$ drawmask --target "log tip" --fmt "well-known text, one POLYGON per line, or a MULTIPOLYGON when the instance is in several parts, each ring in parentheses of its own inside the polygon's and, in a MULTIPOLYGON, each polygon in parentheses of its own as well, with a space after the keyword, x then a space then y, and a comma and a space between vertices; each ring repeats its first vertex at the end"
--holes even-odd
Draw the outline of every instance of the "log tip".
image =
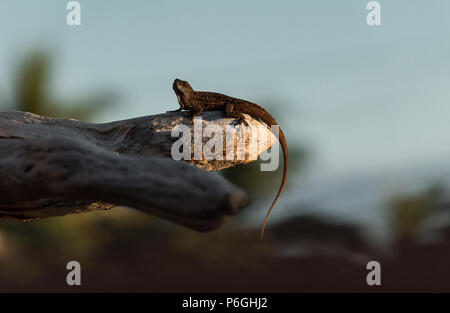
POLYGON ((227 194, 227 202, 226 200, 227 206, 227 214, 231 215, 235 215, 236 214, 243 208, 250 204, 251 200, 251 199, 245 192, 238 190, 235 191, 227 194))

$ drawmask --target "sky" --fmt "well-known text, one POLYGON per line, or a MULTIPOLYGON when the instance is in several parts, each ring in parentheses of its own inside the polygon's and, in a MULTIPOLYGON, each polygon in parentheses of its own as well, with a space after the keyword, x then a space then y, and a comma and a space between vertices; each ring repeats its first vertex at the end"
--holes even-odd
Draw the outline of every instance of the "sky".
POLYGON ((55 60, 52 87, 57 96, 70 98, 83 96, 99 89, 117 90, 121 96, 117 107, 96 117, 99 122, 103 122, 159 113, 175 109, 178 105, 171 87, 174 77, 188 80, 195 89, 219 92, 268 106, 276 117, 290 144, 306 146, 311 152, 310 165, 306 179, 315 180, 320 178, 374 171, 445 160, 450 156, 450 87, 450 0, 381 0, 381 26, 368 26, 366 22, 366 0, 255 1, 150 1, 88 0, 80 1, 82 26, 66 26, 67 1, 57 0, 30 1, 18 0, 1 0, 0 8, 0 92, 4 98, 10 97, 13 83, 10 79, 20 57, 35 48, 48 48, 55 60))

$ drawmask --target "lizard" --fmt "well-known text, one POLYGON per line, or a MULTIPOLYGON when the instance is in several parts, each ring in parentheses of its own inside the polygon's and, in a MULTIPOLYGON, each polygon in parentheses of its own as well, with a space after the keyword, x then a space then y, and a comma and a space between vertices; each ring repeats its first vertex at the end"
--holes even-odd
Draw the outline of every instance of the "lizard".
MULTIPOLYGON (((222 110, 226 116, 230 117, 237 118, 239 124, 248 125, 243 114, 247 114, 265 123, 270 127, 274 125, 278 125, 274 118, 262 107, 254 103, 248 101, 235 98, 223 94, 212 92, 198 91, 194 90, 188 82, 176 78, 173 83, 173 89, 177 97, 180 108, 171 112, 187 110, 192 114, 192 120, 199 114, 204 111, 222 110)), ((284 167, 282 180, 278 192, 267 213, 260 232, 260 238, 263 239, 265 228, 270 214, 282 191, 286 182, 288 163, 288 149, 285 137, 283 132, 279 126, 279 133, 274 133, 281 145, 283 152, 284 167)))

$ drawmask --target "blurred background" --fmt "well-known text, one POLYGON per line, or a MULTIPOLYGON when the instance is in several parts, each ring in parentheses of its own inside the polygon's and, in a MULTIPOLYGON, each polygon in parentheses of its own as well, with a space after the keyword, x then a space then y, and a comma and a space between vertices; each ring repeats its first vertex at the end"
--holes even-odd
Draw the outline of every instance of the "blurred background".
POLYGON ((286 187, 270 218, 264 241, 257 240, 259 228, 281 181, 281 166, 278 172, 260 172, 258 162, 222 171, 223 175, 249 192, 254 203, 217 230, 209 233, 197 233, 132 209, 126 208, 25 222, 0 222, 0 291, 223 291, 273 291, 277 292, 382 290, 389 291, 450 291, 450 104, 450 1, 411 0, 381 1, 381 26, 367 26, 366 0, 267 1, 80 1, 82 26, 67 26, 66 21, 66 1, 56 0, 34 1, 2 0, 0 4, 0 110, 23 110, 47 116, 71 118, 92 122, 104 122, 160 113, 179 108, 171 87, 174 77, 188 80, 195 89, 219 92, 258 103, 272 112, 286 134, 289 147, 290 168, 286 187), (82 267, 82 286, 75 288, 66 286, 66 262, 78 260, 82 267), (381 262, 382 286, 374 288, 366 285, 366 263, 371 260, 381 262))

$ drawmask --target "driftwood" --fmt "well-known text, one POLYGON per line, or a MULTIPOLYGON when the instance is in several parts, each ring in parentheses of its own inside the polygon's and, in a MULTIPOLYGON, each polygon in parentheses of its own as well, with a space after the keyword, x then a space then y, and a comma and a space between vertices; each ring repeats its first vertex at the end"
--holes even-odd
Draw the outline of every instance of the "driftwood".
MULTIPOLYGON (((12 111, 0 113, 0 218, 30 219, 112 208, 117 205, 127 206, 150 213, 197 230, 210 230, 218 227, 227 215, 236 213, 250 201, 246 193, 219 175, 170 159, 172 144, 179 138, 172 138, 171 129, 180 123, 192 126, 190 118, 184 113, 170 113, 102 124, 92 124, 73 120, 48 118, 28 113, 12 111)), ((268 144, 258 144, 255 151, 247 154, 244 160, 209 161, 202 159, 195 161, 185 161, 208 170, 216 170, 252 161, 275 141, 271 136, 268 144)), ((204 112, 202 116, 204 124, 215 123, 222 127, 235 124, 235 120, 225 117, 219 112, 204 112)), ((249 127, 260 125, 258 121, 248 118, 249 127)), ((234 140, 245 140, 248 144, 249 138, 236 136, 234 140)))

